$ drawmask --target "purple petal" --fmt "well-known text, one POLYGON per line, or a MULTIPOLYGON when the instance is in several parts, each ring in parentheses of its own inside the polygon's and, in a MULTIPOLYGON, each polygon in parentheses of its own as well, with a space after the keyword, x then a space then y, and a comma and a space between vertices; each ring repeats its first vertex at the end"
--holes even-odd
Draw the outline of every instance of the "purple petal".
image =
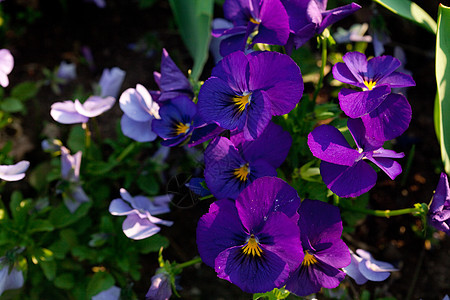
MULTIPOLYGON (((312 38, 313 38, 316 32, 316 24, 314 23, 309 23, 295 32, 295 35, 291 35, 296 48, 298 48, 302 46, 312 38)), ((289 39, 288 42, 289 44, 289 39)))
POLYGON ((109 208, 109 212, 113 215, 121 216, 130 214, 134 209, 128 204, 124 201, 122 199, 118 198, 119 199, 114 199, 110 204, 109 208))
POLYGON ((265 91, 255 91, 252 95, 249 103, 246 108, 247 118, 246 125, 243 129, 244 137, 247 140, 253 140, 258 138, 263 132, 267 126, 271 119, 271 103, 265 91))
POLYGON ((266 92, 270 100, 273 115, 282 115, 288 113, 295 107, 302 97, 304 88, 303 81, 299 67, 296 64, 289 56, 275 52, 255 52, 256 54, 250 56, 249 60, 250 70, 249 87, 252 91, 260 89, 266 92))
POLYGON ((101 97, 104 98, 109 96, 117 98, 119 90, 124 80, 126 72, 117 67, 110 69, 104 69, 102 75, 100 79, 99 84, 101 88, 101 97))
POLYGON ((251 2, 247 0, 227 0, 223 5, 224 14, 226 19, 233 21, 235 24, 240 25, 246 25, 248 21, 249 20, 248 15, 250 12, 250 8, 251 2))
POLYGON ((152 125, 153 117, 150 121, 142 122, 135 121, 124 114, 121 119, 121 125, 122 133, 126 136, 130 138, 139 142, 145 142, 154 141, 157 137, 156 133, 152 131, 152 125))
POLYGON ((348 52, 342 58, 349 70, 357 80, 358 82, 363 83, 363 82, 365 78, 363 77, 367 74, 368 70, 368 66, 367 59, 365 55, 359 52, 348 52))
POLYGON ((378 150, 373 151, 371 156, 377 158, 377 157, 392 158, 402 158, 405 156, 403 152, 399 153, 396 152, 392 150, 382 148, 376 149, 378 150))
POLYGON ((360 118, 354 119, 349 118, 347 121, 347 125, 350 132, 352 136, 356 143, 357 147, 361 150, 361 149, 365 152, 376 150, 383 146, 385 140, 379 140, 372 137, 367 134, 365 125, 360 118))
POLYGON ((196 233, 198 250, 203 262, 209 266, 214 268, 216 257, 223 251, 231 247, 245 244, 246 234, 238 215, 234 202, 229 200, 219 200, 211 204, 209 213, 202 216, 198 222, 196 233))
POLYGON ((247 82, 248 76, 249 61, 246 55, 242 51, 237 51, 223 58, 214 68, 211 75, 213 77, 217 77, 223 80, 231 90, 235 91, 233 94, 236 92, 247 92, 249 89, 247 82))
POLYGON ((23 272, 14 268, 12 268, 11 272, 9 272, 9 268, 6 264, 0 271, 0 296, 5 290, 17 289, 21 288, 23 286, 24 282, 23 272))
MULTIPOLYGON (((314 254, 317 259, 326 264, 332 266, 336 268, 342 268, 348 266, 351 262, 351 257, 349 249, 347 245, 340 239, 333 241, 330 247, 329 242, 324 243, 324 240, 322 240, 318 243, 314 244, 314 248, 318 251, 314 254)), ((335 233, 330 234, 328 230, 328 234, 333 235, 336 237, 335 233)), ((321 236, 325 235, 322 232, 321 236)), ((340 234, 337 236, 340 237, 340 234)))
POLYGON ((71 191, 67 194, 63 194, 63 199, 64 203, 69 211, 73 214, 78 208, 81 204, 89 201, 88 197, 80 185, 76 185, 78 186, 72 187, 73 191, 71 191))
POLYGON ((282 45, 286 44, 290 32, 289 27, 289 22, 287 13, 285 9, 280 0, 267 0, 262 2, 261 6, 260 15, 261 22, 258 28, 258 32, 257 36, 253 39, 252 43, 264 43, 278 45, 282 45))
POLYGON ((450 207, 450 189, 447 176, 446 173, 442 172, 432 200, 429 209, 430 213, 433 214, 443 210, 446 205, 450 207))
POLYGON ((127 237, 136 240, 147 238, 155 234, 160 231, 160 228, 149 220, 145 218, 141 218, 136 214, 129 214, 122 224, 123 231, 127 237))
POLYGON ((345 63, 336 63, 333 67, 332 72, 334 79, 347 84, 354 85, 363 88, 365 84, 361 84, 355 77, 349 69, 345 63))
POLYGON ((365 162, 361 160, 351 167, 338 165, 322 161, 320 167, 322 178, 327 187, 337 195, 341 197, 356 197, 370 190, 376 183, 377 175, 374 169, 365 162))
POLYGON ((402 171, 401 165, 397 162, 389 158, 379 157, 372 157, 371 155, 367 155, 367 158, 371 161, 381 169, 393 180, 399 175, 402 171))
POLYGON ((281 287, 289 276, 289 267, 278 255, 269 251, 264 251, 264 261, 258 257, 250 260, 242 254, 242 246, 237 246, 225 250, 219 254, 215 261, 215 269, 219 278, 227 280, 241 288, 244 292, 251 293, 263 293, 281 287))
POLYGON ((119 300, 120 298, 121 290, 120 288, 116 286, 113 286, 108 289, 101 292, 92 297, 92 299, 90 300, 119 300))
POLYGON ((389 84, 391 88, 405 87, 414 86, 416 85, 415 82, 411 76, 403 73, 398 72, 394 72, 389 75, 382 78, 382 79, 378 81, 378 84, 389 84))
POLYGON ((343 268, 343 270, 349 277, 353 278, 358 285, 362 285, 368 281, 362 274, 359 270, 359 264, 363 259, 361 258, 357 255, 352 252, 351 253, 351 262, 348 266, 343 268))
POLYGON ((239 33, 237 33, 230 35, 224 36, 223 40, 220 43, 220 54, 222 57, 226 57, 226 56, 239 51, 244 51, 245 49, 246 41, 245 36, 246 38, 246 26, 242 26, 240 27, 236 27, 233 29, 238 29, 239 33))
POLYGON ((213 124, 209 124, 205 126, 197 128, 194 129, 191 136, 188 146, 192 147, 214 138, 221 134, 221 133, 225 131, 225 129, 221 128, 221 127, 214 123, 213 124))
POLYGON ((67 124, 86 123, 89 119, 89 118, 80 114, 76 111, 74 102, 69 100, 62 102, 57 102, 52 104, 50 113, 53 119, 58 122, 63 124, 67 124))
POLYGON ((170 281, 170 279, 167 274, 163 273, 161 273, 154 275, 151 279, 151 285, 146 295, 146 300, 169 300, 172 294, 172 289, 170 281))
POLYGON ((352 166, 362 155, 357 151, 351 148, 340 131, 331 125, 321 125, 313 130, 308 136, 308 145, 313 155, 318 158, 324 161, 346 166, 352 166))
POLYGON ((378 83, 378 81, 389 75, 397 69, 401 64, 399 60, 391 56, 379 56, 373 58, 368 61, 368 73, 367 75, 368 79, 372 79, 378 83))
POLYGON ((401 135, 409 126, 412 116, 412 112, 410 104, 404 96, 400 94, 392 94, 394 93, 388 95, 385 101, 370 113, 361 117, 362 120, 367 131, 367 135, 381 141, 391 140, 401 135))
POLYGON ((0 165, 0 179, 7 181, 17 181, 22 179, 25 177, 25 173, 27 169, 28 169, 30 164, 29 161, 21 161, 13 165, 0 165))
POLYGON ((363 91, 356 91, 344 88, 340 90, 339 94, 338 94, 340 106, 344 113, 351 118, 357 118, 371 112, 381 104, 385 100, 387 96, 391 91, 388 85, 380 85, 382 86, 377 86, 371 90, 363 91))
POLYGON ((78 181, 79 176, 80 172, 81 160, 82 156, 82 152, 80 151, 73 155, 70 155, 70 152, 66 147, 62 146, 61 149, 61 175, 63 179, 68 180, 73 180, 78 181))
POLYGON ((176 65, 170 57, 166 49, 163 49, 162 57, 161 62, 161 76, 159 84, 160 90, 164 92, 175 91, 173 90, 180 91, 184 91, 187 93, 192 93, 192 88, 188 80, 176 65))
POLYGON ((347 5, 343 6, 330 10, 326 11, 322 14, 323 18, 322 23, 321 23, 319 28, 318 33, 322 33, 324 29, 333 24, 353 13, 361 8, 361 6, 355 3, 352 3, 347 5))
POLYGON ((97 116, 110 109, 114 104, 116 100, 114 97, 110 97, 102 98, 98 96, 91 96, 82 104, 77 100, 75 100, 75 109, 79 114, 89 118, 97 116))
POLYGON ((146 88, 139 84, 138 84, 135 89, 130 88, 124 91, 121 95, 119 100, 120 108, 127 116, 135 121, 142 122, 150 121, 154 118, 159 118, 159 105, 155 102, 153 102, 151 96, 146 88))

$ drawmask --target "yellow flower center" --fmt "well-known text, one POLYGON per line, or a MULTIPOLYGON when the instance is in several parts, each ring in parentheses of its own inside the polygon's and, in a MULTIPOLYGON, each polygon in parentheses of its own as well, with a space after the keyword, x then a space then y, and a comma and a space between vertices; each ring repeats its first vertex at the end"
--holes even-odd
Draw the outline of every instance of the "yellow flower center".
POLYGON ((248 93, 248 94, 241 96, 236 96, 232 98, 233 103, 238 107, 238 111, 241 112, 243 112, 246 106, 250 101, 251 97, 251 93, 248 93))
POLYGON ((185 124, 181 122, 180 121, 177 125, 176 123, 175 130, 175 134, 178 135, 187 133, 188 129, 189 131, 190 125, 191 124, 185 124))
POLYGON ((258 25, 259 23, 260 25, 261 21, 253 18, 252 16, 250 19, 250 23, 251 22, 258 25))
POLYGON ((304 259, 302 263, 302 265, 307 267, 313 264, 317 263, 317 260, 313 255, 309 254, 308 250, 306 250, 305 253, 304 259))
POLYGON ((241 181, 246 181, 247 179, 247 177, 250 172, 249 168, 249 164, 248 163, 238 168, 234 169, 234 173, 233 174, 241 181))
POLYGON ((253 257, 256 255, 259 257, 261 257, 262 250, 259 246, 253 234, 252 234, 246 245, 242 248, 242 250, 245 255, 250 255, 250 253, 253 257))
POLYGON ((364 83, 368 90, 372 90, 376 85, 376 81, 374 81, 370 80, 369 82, 365 80, 364 83))

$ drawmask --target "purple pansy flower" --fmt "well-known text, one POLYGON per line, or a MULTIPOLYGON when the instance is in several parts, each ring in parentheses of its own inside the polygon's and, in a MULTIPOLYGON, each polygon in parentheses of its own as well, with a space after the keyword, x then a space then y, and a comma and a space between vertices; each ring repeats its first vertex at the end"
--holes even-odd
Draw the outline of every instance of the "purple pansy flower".
POLYGON ((226 19, 232 21, 234 26, 230 28, 213 29, 213 36, 218 37, 224 37, 220 45, 220 52, 223 57, 235 51, 244 51, 248 48, 250 48, 256 43, 262 43, 276 45, 285 45, 289 37, 289 19, 286 10, 280 0, 267 0, 263 1, 253 0, 226 0, 223 6, 224 12, 226 19), (251 43, 246 47, 248 38, 251 38, 251 43))
POLYGON ((404 154, 381 148, 384 142, 367 137, 364 125, 361 119, 348 119, 347 123, 349 131, 356 143, 357 149, 352 149, 340 131, 334 127, 329 125, 322 125, 314 129, 308 136, 308 144, 311 151, 314 156, 322 160, 320 167, 321 176, 327 187, 337 195, 341 197, 356 197, 368 191, 375 185, 377 178, 376 172, 365 160, 371 161, 387 174, 392 180, 402 172, 401 165, 391 158, 403 158, 404 154))
POLYGON ((18 289, 22 287, 24 283, 24 281, 23 272, 14 267, 10 270, 6 257, 1 257, 0 260, 0 296, 2 295, 4 291, 14 289, 18 289))
POLYGON ((241 193, 235 202, 228 200, 219 200, 211 204, 209 211, 199 220, 197 230, 197 244, 200 255, 204 263, 215 268, 218 277, 229 281, 248 293, 263 293, 284 285, 290 273, 296 269, 303 258, 303 252, 300 240, 300 231, 297 223, 298 217, 296 210, 301 202, 295 190, 282 180, 274 177, 264 177, 256 180, 241 193))
POLYGON ((164 146, 174 146, 179 144, 188 138, 194 129, 195 128, 204 125, 204 122, 197 118, 197 105, 186 96, 178 96, 178 97, 169 101, 166 101, 159 111, 160 119, 153 120, 152 125, 152 131, 165 140, 161 144, 164 146))
POLYGON ((164 272, 154 275, 151 279, 151 285, 146 295, 146 300, 169 300, 172 294, 172 290, 169 275, 164 272))
POLYGON ((21 161, 13 165, 0 165, 0 179, 7 181, 17 181, 22 179, 25 177, 25 173, 28 168, 30 164, 29 161, 21 161))
POLYGON ((119 98, 120 107, 124 113, 121 119, 121 128, 124 135, 137 141, 142 142, 146 142, 155 140, 157 136, 151 129, 153 119, 159 119, 159 106, 152 98, 149 92, 144 86, 137 84, 136 89, 130 88, 124 91, 119 98))
POLYGON ((74 102, 69 100, 62 102, 57 102, 52 104, 50 113, 53 119, 58 122, 64 124, 69 124, 86 123, 90 118, 95 117, 110 109, 114 104, 116 100, 112 97, 108 97, 104 98, 97 96, 91 96, 82 104, 77 98, 74 102))
POLYGON ((350 250, 352 258, 351 263, 346 267, 342 270, 350 277, 354 279, 356 283, 360 285, 366 283, 368 280, 373 281, 384 281, 390 276, 390 272, 395 271, 399 271, 394 266, 386 262, 375 260, 370 253, 366 251, 361 249, 357 249, 356 254, 351 251, 350 250))
POLYGON ((435 193, 429 206, 428 217, 428 222, 434 227, 438 230, 445 232, 448 235, 450 235, 450 190, 447 176, 445 173, 441 173, 440 178, 435 193))
POLYGON ((150 237, 160 231, 160 228, 154 224, 159 224, 167 226, 171 226, 173 222, 160 219, 152 216, 169 212, 169 202, 171 201, 172 195, 167 195, 154 197, 153 201, 146 197, 142 196, 138 196, 132 197, 123 187, 120 191, 122 199, 113 199, 109 207, 109 211, 112 215, 121 216, 127 216, 123 223, 122 227, 125 235, 129 238, 138 240, 150 237))
POLYGON ((89 198, 84 191, 81 185, 80 178, 79 180, 81 162, 82 152, 80 151, 73 155, 70 155, 70 151, 66 147, 62 146, 61 148, 61 175, 62 179, 69 183, 68 187, 62 191, 63 196, 63 200, 66 206, 71 213, 75 212, 81 204, 89 201, 89 198))
POLYGON ((276 176, 276 170, 284 161, 289 151, 292 141, 290 134, 282 129, 282 127, 271 122, 258 139, 251 141, 245 141, 243 132, 231 134, 230 140, 224 137, 219 137, 209 144, 205 151, 205 171, 204 173, 206 184, 214 196, 219 199, 229 198, 230 199, 235 199, 241 191, 257 178, 265 176, 276 176))
POLYGON ((9 81, 8 76, 11 72, 14 66, 14 59, 11 53, 8 49, 0 49, 0 84, 2 87, 6 87, 9 85, 9 81))
POLYGON ((371 112, 383 103, 391 92, 391 88, 414 86, 415 83, 411 76, 395 71, 401 64, 399 60, 391 56, 386 56, 374 57, 368 61, 364 54, 357 52, 348 52, 343 57, 344 63, 337 63, 333 68, 333 75, 336 80, 359 87, 364 90, 359 91, 343 88, 339 93, 339 100, 341 108, 350 118, 358 118, 371 112))
POLYGON ((169 100, 182 95, 192 98, 194 96, 191 85, 189 81, 173 61, 166 50, 167 49, 163 49, 161 63, 161 73, 154 71, 154 79, 158 86, 161 91, 151 91, 152 96, 155 101, 162 102, 169 100))
POLYGON ((355 3, 350 4, 330 10, 326 10, 327 0, 282 0, 283 3, 289 16, 290 29, 292 33, 289 39, 287 47, 290 49, 294 46, 298 49, 316 34, 320 34, 329 26, 337 22, 343 18, 353 13, 357 10, 361 8, 361 6, 355 3))
POLYGON ((299 67, 288 55, 272 52, 254 52, 248 55, 238 51, 227 56, 219 62, 212 71, 212 75, 201 87, 198 97, 199 114, 206 123, 216 123, 223 128, 231 130, 243 130, 245 139, 250 140, 256 139, 264 130, 273 115, 281 115, 289 113, 301 99, 303 92, 303 82, 299 67))
POLYGON ((101 92, 100 96, 103 98, 110 96, 116 98, 117 98, 119 90, 124 80, 126 73, 121 68, 115 67, 111 69, 104 69, 98 84, 101 88, 101 92))
POLYGON ((92 297, 91 300, 119 300, 120 298, 121 290, 120 288, 116 286, 113 286, 108 289, 101 292, 92 297))
POLYGON ((336 288, 345 277, 345 273, 338 269, 345 267, 350 264, 351 259, 349 250, 347 246, 341 239, 343 227, 340 215, 339 209, 332 205, 316 200, 305 199, 301 204, 298 211, 299 215, 298 225, 301 232, 300 238, 304 253, 304 258, 300 266, 290 277, 286 284, 286 289, 300 296, 305 296, 319 291, 322 287, 329 288, 336 288))

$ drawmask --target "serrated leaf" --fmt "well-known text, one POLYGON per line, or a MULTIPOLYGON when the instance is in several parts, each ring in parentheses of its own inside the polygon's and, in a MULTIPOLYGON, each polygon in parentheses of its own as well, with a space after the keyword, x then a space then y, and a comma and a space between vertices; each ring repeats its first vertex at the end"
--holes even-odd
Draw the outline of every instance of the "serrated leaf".
POLYGON ((194 61, 194 64, 191 75, 194 80, 197 81, 202 71, 208 57, 209 43, 211 36, 211 23, 213 11, 213 0, 192 0, 188 1, 182 0, 169 0, 170 5, 179 29, 180 34, 190 54, 194 61))
POLYGON ((434 19, 430 16, 419 6, 415 3, 408 0, 373 0, 391 11, 401 16, 418 24, 432 33, 436 33, 437 25, 434 19))
POLYGON ((103 291, 108 289, 114 285, 115 281, 111 274, 104 272, 96 272, 89 282, 87 288, 87 296, 89 299, 93 296, 94 296, 103 291))
POLYGON ((11 92, 11 96, 18 99, 18 100, 23 101, 30 99, 36 96, 36 95, 39 90, 38 86, 33 82, 27 81, 28 82, 23 82, 17 85, 13 88, 11 92))
POLYGON ((18 99, 9 97, 5 99, 0 103, 0 109, 6 112, 13 113, 23 111, 25 108, 21 101, 18 99))
POLYGON ((439 101, 438 114, 434 114, 438 119, 435 123, 439 124, 439 139, 442 159, 446 173, 450 174, 450 104, 450 42, 449 38, 450 34, 450 7, 447 7, 441 4, 438 11, 438 25, 436 41, 436 72, 437 90, 439 101))

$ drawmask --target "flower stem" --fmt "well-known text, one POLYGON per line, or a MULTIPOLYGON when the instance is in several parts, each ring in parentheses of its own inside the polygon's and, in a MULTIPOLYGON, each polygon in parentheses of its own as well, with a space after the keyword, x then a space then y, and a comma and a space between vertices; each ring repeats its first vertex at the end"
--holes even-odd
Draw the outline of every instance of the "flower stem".
POLYGON ((120 154, 116 159, 116 162, 121 162, 128 154, 132 152, 137 145, 137 143, 132 142, 134 143, 129 144, 120 154))
POLYGON ((202 261, 200 257, 196 257, 198 258, 195 258, 189 261, 179 264, 178 264, 174 267, 177 269, 182 269, 189 266, 199 263, 203 262, 202 261))
POLYGON ((423 211, 422 209, 418 207, 410 208, 395 210, 377 210, 365 209, 353 207, 346 206, 340 207, 344 210, 366 214, 380 217, 384 217, 388 218, 393 216, 397 216, 407 214, 412 214, 414 215, 422 213, 423 211))
POLYGON ((327 61, 327 39, 326 37, 322 37, 320 40, 320 41, 322 48, 322 56, 321 58, 322 62, 320 71, 320 75, 318 83, 313 96, 313 102, 315 102, 321 88, 322 88, 323 84, 323 83, 325 68, 327 61))
POLYGON ((84 129, 85 133, 85 152, 87 157, 89 154, 89 149, 91 145, 91 135, 92 135, 87 124, 88 123, 82 123, 82 128, 84 129))

